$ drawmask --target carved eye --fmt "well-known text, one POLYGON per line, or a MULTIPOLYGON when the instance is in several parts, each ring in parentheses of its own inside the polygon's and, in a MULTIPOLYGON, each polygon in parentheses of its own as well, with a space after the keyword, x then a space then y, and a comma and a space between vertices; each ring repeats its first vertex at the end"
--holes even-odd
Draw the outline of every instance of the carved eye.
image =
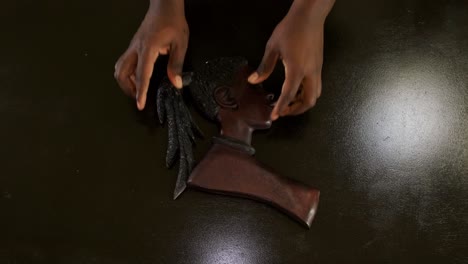
POLYGON ((273 102, 274 100, 274 96, 275 98, 274 94, 270 93, 272 94, 268 94, 267 97, 268 102, 273 102))

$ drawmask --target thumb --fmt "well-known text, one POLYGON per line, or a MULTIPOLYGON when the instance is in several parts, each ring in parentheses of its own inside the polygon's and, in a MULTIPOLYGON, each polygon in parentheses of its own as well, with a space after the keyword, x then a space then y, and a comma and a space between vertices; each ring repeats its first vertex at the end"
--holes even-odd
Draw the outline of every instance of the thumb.
POLYGON ((267 46, 264 56, 259 66, 256 71, 249 76, 248 81, 252 84, 257 84, 262 82, 268 78, 270 76, 274 69, 279 56, 278 57, 278 53, 267 46))
POLYGON ((171 82, 176 88, 180 89, 183 87, 182 74, 183 65, 187 47, 186 48, 186 45, 179 46, 181 45, 174 44, 171 48, 168 65, 167 70, 168 77, 171 82))

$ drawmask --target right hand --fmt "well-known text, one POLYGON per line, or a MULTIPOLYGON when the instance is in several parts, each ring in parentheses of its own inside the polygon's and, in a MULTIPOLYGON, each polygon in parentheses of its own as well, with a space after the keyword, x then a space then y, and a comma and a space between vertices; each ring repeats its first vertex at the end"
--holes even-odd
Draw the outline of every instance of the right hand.
POLYGON ((183 1, 177 0, 168 1, 160 0, 152 1, 149 9, 140 27, 134 36, 128 48, 116 63, 114 75, 123 91, 128 95, 136 98, 138 110, 143 110, 145 106, 147 93, 155 62, 160 54, 165 55, 169 54, 169 62, 167 68, 168 78, 175 87, 181 89, 182 85, 181 75, 186 51, 188 43, 189 31, 184 12, 183 1))

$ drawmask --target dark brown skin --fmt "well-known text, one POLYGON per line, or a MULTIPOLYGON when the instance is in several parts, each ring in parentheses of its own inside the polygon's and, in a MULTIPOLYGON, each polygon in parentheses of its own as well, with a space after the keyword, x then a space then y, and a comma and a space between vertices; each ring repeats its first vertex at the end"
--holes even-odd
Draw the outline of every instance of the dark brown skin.
MULTIPOLYGON (((282 177, 269 168, 260 163, 252 156, 246 152, 221 144, 214 144, 213 146, 192 172, 188 181, 189 185, 206 191, 250 198, 273 205, 288 214, 308 227, 310 227, 318 206, 319 196, 319 191, 294 180, 282 177)), ((215 99, 220 108, 218 114, 218 119, 221 124, 221 134, 226 137, 233 138, 250 146, 252 131, 259 129, 268 129, 271 125, 271 116, 273 96, 259 85, 252 85, 247 82, 247 76, 252 72, 246 67, 238 73, 233 87, 218 87, 214 92, 215 99)))
MULTIPOLYGON (((267 79, 273 70, 278 59, 282 60, 285 67, 285 79, 280 97, 271 115, 271 119, 275 120, 280 116, 301 114, 315 105, 317 99, 321 93, 321 73, 323 57, 323 27, 326 17, 334 4, 334 0, 294 0, 289 12, 276 28, 267 44, 263 60, 256 72, 249 77, 250 83, 257 84, 267 79)), ((169 54, 170 58, 167 70, 168 76, 175 87, 182 88, 180 76, 187 47, 189 30, 185 17, 183 0, 152 0, 146 16, 127 50, 116 63, 115 76, 120 86, 126 94, 136 98, 138 109, 142 110, 145 106, 146 96, 154 64, 159 55, 169 54)))

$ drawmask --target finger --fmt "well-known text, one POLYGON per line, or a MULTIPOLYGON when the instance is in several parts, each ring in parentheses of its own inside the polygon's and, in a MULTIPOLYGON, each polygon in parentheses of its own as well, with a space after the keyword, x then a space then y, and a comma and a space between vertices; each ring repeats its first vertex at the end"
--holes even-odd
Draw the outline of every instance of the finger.
POLYGON ((316 83, 316 95, 317 99, 321 96, 322 88, 322 84, 321 75, 320 75, 315 79, 317 80, 316 83))
POLYGON ((249 76, 248 81, 253 84, 257 84, 264 81, 265 80, 270 76, 274 69, 279 56, 278 52, 274 49, 269 46, 271 45, 267 45, 263 58, 259 66, 256 71, 249 76))
POLYGON ((279 114, 282 116, 292 115, 291 114, 291 112, 293 112, 302 105, 303 101, 304 91, 302 84, 302 82, 294 98, 288 105, 285 110, 284 110, 279 114))
POLYGON ((137 106, 139 110, 144 109, 146 101, 146 96, 148 89, 151 76, 154 68, 154 64, 158 57, 158 52, 151 52, 147 50, 139 54, 138 62, 136 72, 136 88, 137 106))
POLYGON ((288 110, 287 116, 288 115, 297 115, 301 114, 305 112, 314 106, 315 106, 317 98, 318 98, 317 93, 317 82, 309 79, 305 77, 302 83, 303 87, 303 92, 298 100, 292 104, 288 110))
POLYGON ((136 87, 136 79, 135 74, 134 72, 131 76, 130 74, 130 79, 133 85, 136 87))
POLYGON ((183 86, 182 76, 182 72, 184 61, 185 56, 187 48, 187 44, 173 44, 171 47, 169 61, 167 69, 167 72, 169 79, 176 88, 181 89, 183 86))
POLYGON ((281 94, 272 112, 271 116, 272 120, 276 120, 279 116, 283 116, 287 111, 288 106, 295 98, 303 77, 302 71, 299 70, 290 66, 286 63, 284 63, 285 69, 285 80, 283 84, 281 94))
POLYGON ((287 108, 287 111, 283 113, 285 116, 292 115, 296 115, 300 114, 299 112, 302 107, 303 109, 303 102, 302 100, 298 100, 294 102, 287 108))
POLYGON ((136 53, 131 52, 130 54, 126 52, 120 57, 115 66, 114 76, 122 90, 129 96, 135 97, 136 92, 136 88, 134 84, 131 80, 130 77, 134 74, 137 63, 137 57, 136 53))

